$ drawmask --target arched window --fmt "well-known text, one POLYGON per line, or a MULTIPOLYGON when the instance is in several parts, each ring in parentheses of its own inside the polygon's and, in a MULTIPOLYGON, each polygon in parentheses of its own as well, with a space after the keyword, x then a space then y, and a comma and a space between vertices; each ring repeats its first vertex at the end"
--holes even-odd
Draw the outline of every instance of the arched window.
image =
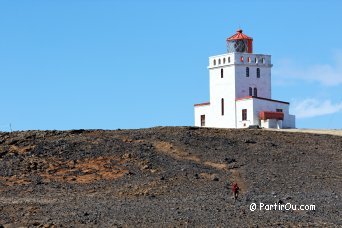
POLYGON ((214 58, 213 63, 214 67, 216 64, 216 60, 214 58))
POLYGON ((228 57, 228 63, 230 63, 230 57, 228 57))
POLYGON ((221 63, 221 59, 219 59, 218 62, 219 66, 221 63))
POLYGON ((252 87, 249 87, 249 96, 253 96, 253 91, 252 87))
POLYGON ((260 68, 257 68, 257 78, 260 78, 260 68))
POLYGON ((240 58, 240 62, 244 62, 244 57, 242 55, 240 58))
POLYGON ((226 62, 226 58, 223 58, 223 64, 227 63, 226 62))
POLYGON ((249 67, 246 67, 246 77, 249 77, 249 67))
POLYGON ((257 93, 257 88, 254 88, 254 96, 257 97, 258 96, 257 93))
POLYGON ((265 62, 265 59, 263 57, 262 59, 262 64, 266 63, 265 62))
POLYGON ((224 100, 222 97, 221 102, 221 114, 223 117, 224 113, 224 100))
POLYGON ((223 74, 223 69, 221 69, 221 78, 223 78, 224 72, 223 74))

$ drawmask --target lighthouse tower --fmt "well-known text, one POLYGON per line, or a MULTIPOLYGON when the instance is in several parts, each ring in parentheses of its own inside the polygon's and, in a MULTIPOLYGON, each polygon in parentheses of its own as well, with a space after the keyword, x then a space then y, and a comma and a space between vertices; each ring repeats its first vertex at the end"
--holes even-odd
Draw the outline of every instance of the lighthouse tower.
POLYGON ((295 128, 295 117, 289 114, 289 102, 280 101, 271 99, 271 56, 263 54, 253 54, 253 39, 244 34, 240 28, 235 34, 227 39, 227 53, 209 57, 209 62, 210 102, 195 104, 195 126, 225 128, 245 128, 252 125, 267 128, 295 128))

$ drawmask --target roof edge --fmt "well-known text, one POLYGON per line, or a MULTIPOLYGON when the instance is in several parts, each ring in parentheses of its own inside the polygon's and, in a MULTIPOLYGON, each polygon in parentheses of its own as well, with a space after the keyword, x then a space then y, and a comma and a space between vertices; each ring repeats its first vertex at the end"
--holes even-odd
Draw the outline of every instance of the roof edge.
POLYGON ((267 98, 259 97, 251 96, 248 96, 244 97, 234 99, 237 100, 235 101, 250 99, 257 99, 270 101, 275 102, 287 104, 290 104, 290 102, 288 102, 277 100, 267 98))
POLYGON ((202 103, 194 104, 194 106, 201 106, 210 105, 210 102, 206 102, 202 103))

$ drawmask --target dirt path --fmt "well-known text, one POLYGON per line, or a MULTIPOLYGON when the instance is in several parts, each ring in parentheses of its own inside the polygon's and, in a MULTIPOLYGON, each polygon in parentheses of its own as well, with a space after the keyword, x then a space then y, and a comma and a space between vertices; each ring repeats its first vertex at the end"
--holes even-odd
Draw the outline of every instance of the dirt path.
POLYGON ((265 129, 263 130, 276 131, 294 132, 308 133, 317 134, 326 134, 333 135, 342 136, 342 130, 340 129, 265 129))

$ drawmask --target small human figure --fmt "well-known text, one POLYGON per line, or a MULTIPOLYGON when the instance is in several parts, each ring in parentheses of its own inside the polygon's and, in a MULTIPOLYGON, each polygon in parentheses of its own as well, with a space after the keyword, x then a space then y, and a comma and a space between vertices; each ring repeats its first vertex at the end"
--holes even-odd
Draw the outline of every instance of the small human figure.
POLYGON ((239 189, 238 185, 236 184, 238 183, 234 183, 232 187, 232 189, 234 197, 234 201, 236 201, 238 197, 239 189))

